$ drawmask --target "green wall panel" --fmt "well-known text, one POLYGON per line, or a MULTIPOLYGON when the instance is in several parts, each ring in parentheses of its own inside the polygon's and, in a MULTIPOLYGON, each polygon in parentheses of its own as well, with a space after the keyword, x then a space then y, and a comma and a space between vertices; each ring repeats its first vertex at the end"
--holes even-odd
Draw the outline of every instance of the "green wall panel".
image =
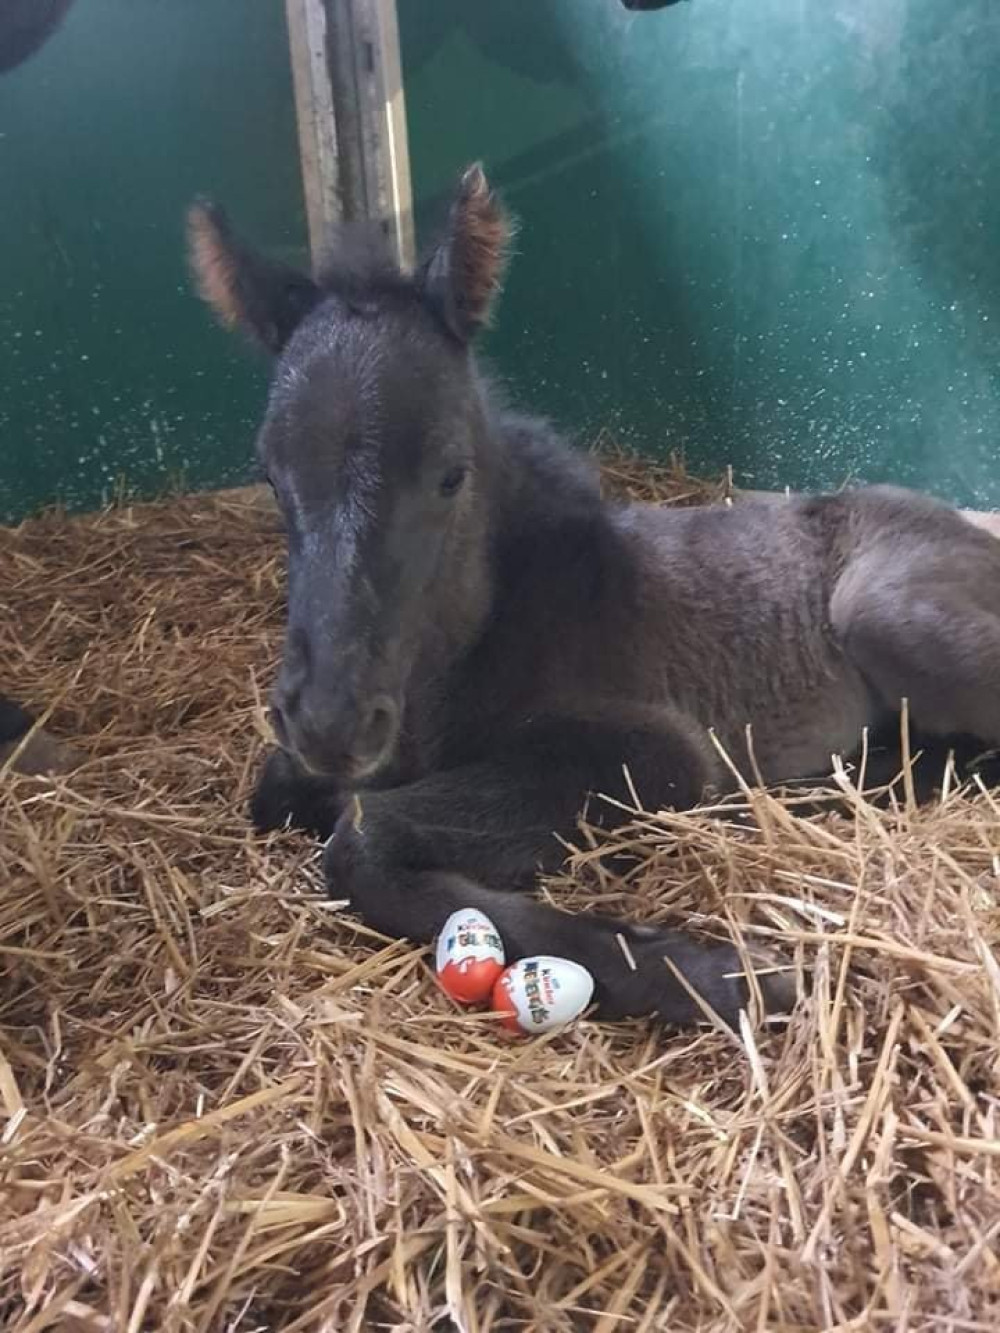
POLYGON ((76 508, 99 505, 122 480, 144 494, 154 493, 182 477, 188 486, 233 484, 249 476, 252 436, 265 388, 264 367, 214 326, 190 292, 183 250, 183 211, 195 193, 211 193, 228 203, 241 226, 277 253, 308 262, 283 0, 78 0, 65 25, 34 58, 0 79, 0 336, 4 349, 4 379, 0 402, 0 519, 11 519, 60 498, 76 508))
POLYGON ((425 233, 456 170, 481 157, 525 221, 498 324, 486 350, 518 395, 586 435, 607 427, 637 446, 662 450, 682 446, 696 466, 733 464, 745 484, 833 486, 850 477, 916 484, 963 503, 1000 505, 1000 5, 987 0, 700 0, 651 14, 630 14, 613 0, 399 0, 418 229, 425 233))

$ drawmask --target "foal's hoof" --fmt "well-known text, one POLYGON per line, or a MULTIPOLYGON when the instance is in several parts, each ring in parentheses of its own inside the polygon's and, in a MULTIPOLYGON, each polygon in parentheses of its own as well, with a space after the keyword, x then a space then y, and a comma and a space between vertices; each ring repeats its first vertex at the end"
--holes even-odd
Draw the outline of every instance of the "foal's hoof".
POLYGON ((83 762, 84 754, 40 728, 25 738, 0 744, 0 768, 9 766, 10 771, 27 776, 51 776, 70 773, 83 762))
MULTIPOLYGON (((712 950, 719 972, 715 990, 714 1011, 731 1027, 738 1030, 740 1010, 750 1012, 752 988, 747 978, 747 965, 738 950, 730 946, 719 946, 712 950)), ((782 959, 751 950, 749 960, 763 1010, 762 1017, 773 1018, 790 1014, 798 998, 796 975, 794 968, 782 959)), ((707 1020, 708 1015, 701 1013, 700 1017, 707 1020)))
POLYGON ((260 835, 287 828, 297 829, 323 839, 329 836, 345 803, 334 788, 306 774, 286 751, 276 748, 268 756, 249 804, 249 813, 254 828, 260 835))
MULTIPOLYGON (((626 971, 617 966, 613 977, 600 978, 608 984, 601 987, 600 1017, 612 1019, 631 1015, 654 1014, 669 1024, 688 1027, 717 1018, 736 1030, 740 1012, 751 1008, 751 988, 747 981, 745 965, 739 951, 729 945, 705 946, 675 933, 639 927, 628 939, 631 960, 626 971)), ((755 978, 767 1016, 788 1014, 797 999, 795 975, 774 958, 751 955, 755 978)))
MULTIPOLYGON (((769 1018, 790 1015, 799 998, 796 970, 791 963, 776 956, 756 953, 750 959, 763 1007, 765 1017, 769 1018)), ((741 1006, 745 1008, 749 1002, 749 988, 745 979, 741 978, 738 983, 741 1006)), ((746 969, 740 959, 737 965, 741 973, 746 969)))
POLYGON ((351 885, 364 853, 364 838, 356 798, 349 798, 323 851, 323 871, 327 890, 331 897, 349 899, 351 885))

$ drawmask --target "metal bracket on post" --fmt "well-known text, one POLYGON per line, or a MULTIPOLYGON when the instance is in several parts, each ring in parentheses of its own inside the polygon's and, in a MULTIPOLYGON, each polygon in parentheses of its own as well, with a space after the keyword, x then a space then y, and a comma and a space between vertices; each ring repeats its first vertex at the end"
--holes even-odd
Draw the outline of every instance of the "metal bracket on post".
POLYGON ((402 268, 411 269, 415 255, 411 185, 396 0, 286 0, 303 172, 313 262, 318 262, 332 223, 368 219, 383 224, 402 268))

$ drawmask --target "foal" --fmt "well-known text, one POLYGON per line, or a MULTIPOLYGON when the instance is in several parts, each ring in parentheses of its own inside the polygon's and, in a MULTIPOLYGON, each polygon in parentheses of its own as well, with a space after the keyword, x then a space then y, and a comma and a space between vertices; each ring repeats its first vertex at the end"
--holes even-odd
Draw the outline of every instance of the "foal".
POLYGON ((0 693, 0 773, 8 768, 21 774, 40 775, 69 772, 81 759, 72 747, 50 735, 47 731, 37 726, 35 719, 20 704, 0 693))
MULTIPOLYGON (((602 501, 595 471, 542 421, 503 410, 477 370, 471 347, 500 286, 510 226, 481 169, 472 167, 459 183, 444 235, 413 276, 342 246, 316 282, 245 250, 217 209, 200 203, 189 214, 192 259, 202 294, 224 323, 250 333, 277 361, 258 450, 288 527, 287 639, 272 711, 278 740, 251 804, 260 831, 292 822, 325 837, 328 886, 380 932, 427 942, 456 908, 480 907, 498 926, 510 958, 542 951, 575 959, 591 971, 602 1017, 657 1013, 670 1022, 691 1022, 701 1014, 665 957, 718 1013, 731 1022, 748 995, 738 952, 665 930, 556 910, 529 895, 539 871, 556 868, 588 795, 629 801, 629 780, 647 806, 690 807, 721 777, 709 727, 738 762, 746 762, 746 726, 752 725, 755 763, 768 782, 827 772, 831 755, 855 753, 862 731, 897 716, 903 696, 925 734, 963 733, 1000 743, 1000 543, 933 499, 885 486, 771 503, 675 510, 602 501)), ((786 1004, 787 982, 761 975, 765 1004, 786 1004)))

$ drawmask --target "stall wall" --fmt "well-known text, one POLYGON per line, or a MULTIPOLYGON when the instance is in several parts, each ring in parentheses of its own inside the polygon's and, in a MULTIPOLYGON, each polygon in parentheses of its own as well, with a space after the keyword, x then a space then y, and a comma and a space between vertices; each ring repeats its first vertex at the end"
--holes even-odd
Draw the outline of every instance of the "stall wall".
POLYGON ((756 486, 833 486, 851 477, 921 485, 963 504, 1000 505, 1000 7, 992 0, 696 0, 655 13, 630 14, 613 0, 399 0, 418 227, 425 234, 461 164, 481 157, 524 221, 508 291, 488 348, 498 371, 519 396, 591 439, 605 429, 638 446, 663 451, 681 447, 699 469, 734 464, 740 480, 756 486))
POLYGON ((307 263, 294 109, 282 0, 78 0, 63 28, 27 63, 0 78, 0 341, 5 352, 0 396, 0 520, 10 520, 61 498, 76 508, 99 505, 122 484, 150 495, 174 483, 193 486, 233 484, 249 476, 252 434, 265 386, 265 367, 212 324, 203 307, 192 297, 183 252, 183 215, 192 196, 205 191, 223 200, 248 232, 277 253, 307 263))

